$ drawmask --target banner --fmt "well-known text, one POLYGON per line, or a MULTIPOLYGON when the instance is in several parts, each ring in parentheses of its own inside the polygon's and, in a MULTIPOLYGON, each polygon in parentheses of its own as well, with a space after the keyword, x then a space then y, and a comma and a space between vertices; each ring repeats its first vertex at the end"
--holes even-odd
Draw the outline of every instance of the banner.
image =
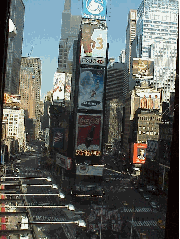
POLYGON ((106 58, 107 40, 107 29, 99 29, 99 26, 95 24, 94 25, 90 23, 85 23, 83 24, 82 25, 82 30, 81 49, 81 57, 87 57, 85 56, 94 57, 99 57, 106 58))
POLYGON ((143 79, 147 79, 150 78, 150 79, 154 77, 154 60, 150 59, 146 60, 148 59, 138 58, 133 58, 132 71, 132 75, 133 79, 139 78, 143 79))
MULTIPOLYGON (((102 135, 101 137, 102 131, 102 115, 98 115, 92 114, 91 115, 85 114, 79 114, 81 113, 77 114, 76 136, 76 153, 79 149, 79 151, 88 151, 92 154, 91 150, 97 156, 95 153, 97 152, 95 151, 101 151, 101 141, 102 135)), ((90 156, 90 154, 86 155, 84 156, 90 156)))
POLYGON ((106 20, 107 6, 107 0, 83 0, 82 14, 82 18, 90 18, 95 19, 106 20))
POLYGON ((102 166, 98 166, 82 165, 76 165, 76 175, 86 175, 99 176, 103 176, 103 171, 104 167, 102 166))
POLYGON ((65 129, 63 128, 54 128, 53 131, 53 147, 58 149, 60 150, 64 148, 64 139, 65 129))
POLYGON ((146 160, 146 154, 147 144, 134 143, 134 148, 133 159, 133 163, 138 164, 144 164, 146 160))
POLYGON ((79 85, 78 107, 80 109, 86 109, 103 110, 103 103, 104 83, 104 70, 99 69, 87 68, 81 68, 80 74, 79 85))

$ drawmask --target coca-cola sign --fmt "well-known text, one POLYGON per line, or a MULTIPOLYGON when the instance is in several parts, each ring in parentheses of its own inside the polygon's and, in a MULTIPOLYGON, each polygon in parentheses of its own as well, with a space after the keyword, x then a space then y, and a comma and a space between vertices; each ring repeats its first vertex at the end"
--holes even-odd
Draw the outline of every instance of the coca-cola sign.
MULTIPOLYGON (((86 150, 82 152, 101 151, 101 147, 102 129, 102 115, 98 114, 90 114, 92 115, 86 114, 78 114, 77 116, 76 135, 76 152, 81 152, 82 150, 86 150)), ((87 156, 91 156, 88 154, 87 152, 87 156)))

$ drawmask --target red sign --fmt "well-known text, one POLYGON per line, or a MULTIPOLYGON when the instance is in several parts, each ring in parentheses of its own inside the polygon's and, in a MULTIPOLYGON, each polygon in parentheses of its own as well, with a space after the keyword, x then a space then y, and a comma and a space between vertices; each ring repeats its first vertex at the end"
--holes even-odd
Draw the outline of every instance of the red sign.
POLYGON ((146 154, 147 144, 135 143, 134 144, 133 160, 133 164, 134 163, 142 164, 145 163, 146 159, 146 154))
POLYGON ((76 139, 76 150, 87 150, 91 151, 93 150, 97 151, 101 151, 101 142, 102 116, 100 115, 91 114, 91 115, 82 114, 78 114, 77 122, 77 126, 76 130, 77 134, 76 139))

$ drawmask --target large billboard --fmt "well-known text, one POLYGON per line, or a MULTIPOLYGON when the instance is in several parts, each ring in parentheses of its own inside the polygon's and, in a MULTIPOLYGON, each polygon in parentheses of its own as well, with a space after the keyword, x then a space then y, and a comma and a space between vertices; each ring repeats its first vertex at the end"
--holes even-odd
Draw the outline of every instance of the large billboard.
POLYGON ((76 175, 84 175, 99 176, 103 176, 103 171, 104 167, 103 166, 99 166, 83 165, 76 165, 76 175))
POLYGON ((103 119, 102 115, 94 114, 88 115, 90 114, 82 114, 78 113, 77 115, 76 134, 76 147, 75 145, 76 151, 76 155, 85 156, 92 156, 92 155, 96 156, 100 156, 101 154, 101 149, 102 131, 102 127, 103 119))
POLYGON ((160 109, 160 92, 152 92, 148 91, 150 92, 143 90, 145 91, 137 92, 136 93, 140 98, 140 105, 139 107, 143 109, 160 109))
POLYGON ((145 79, 150 79, 154 77, 154 60, 149 59, 137 58, 133 58, 132 69, 132 75, 134 79, 138 78, 145 79))
POLYGON ((86 23, 82 24, 82 30, 81 49, 81 58, 86 56, 95 58, 96 57, 106 58, 107 40, 107 30, 104 26, 104 29, 100 28, 101 25, 97 24, 93 24, 90 22, 91 23, 86 23))
POLYGON ((100 69, 86 68, 81 68, 80 74, 79 85, 78 109, 86 109, 103 110, 103 102, 104 82, 104 70, 100 69))
POLYGON ((64 149, 64 143, 65 129, 63 128, 53 128, 53 147, 59 150, 60 150, 64 149))
POLYGON ((107 8, 107 0, 83 0, 82 13, 82 18, 98 19, 102 20, 106 20, 107 8))
POLYGON ((53 82, 53 100, 62 100, 64 99, 64 95, 65 79, 65 73, 59 73, 55 72, 53 82))
POLYGON ((154 159, 156 156, 158 148, 158 141, 152 140, 147 140, 147 159, 154 160, 154 159))
POLYGON ((146 154, 147 144, 138 143, 134 143, 134 147, 133 158, 133 163, 138 164, 144 164, 146 160, 146 154))

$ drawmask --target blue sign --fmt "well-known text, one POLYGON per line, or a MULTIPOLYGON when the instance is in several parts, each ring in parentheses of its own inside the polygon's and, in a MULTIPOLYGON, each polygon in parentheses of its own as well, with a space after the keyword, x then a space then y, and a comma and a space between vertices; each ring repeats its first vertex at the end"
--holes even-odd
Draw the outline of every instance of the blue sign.
POLYGON ((83 0, 82 15, 83 18, 98 19, 102 20, 106 20, 106 12, 107 14, 106 8, 107 4, 107 0, 83 0))

